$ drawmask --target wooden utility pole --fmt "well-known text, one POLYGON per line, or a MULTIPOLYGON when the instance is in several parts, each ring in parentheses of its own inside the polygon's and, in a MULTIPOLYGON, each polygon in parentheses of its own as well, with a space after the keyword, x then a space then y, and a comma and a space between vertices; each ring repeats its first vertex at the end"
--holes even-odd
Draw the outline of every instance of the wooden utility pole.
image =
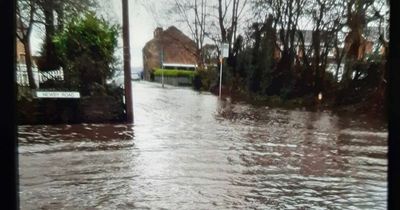
POLYGON ((124 70, 124 80, 125 94, 126 116, 127 123, 133 123, 133 113, 132 92, 132 87, 131 82, 132 84, 131 75, 131 61, 130 50, 129 29, 129 12, 128 14, 129 9, 128 0, 122 0, 122 4, 123 26, 123 38, 124 70))
POLYGON ((220 75, 219 82, 219 98, 221 98, 222 94, 222 70, 223 60, 223 56, 221 52, 220 63, 220 73, 219 77, 220 75))

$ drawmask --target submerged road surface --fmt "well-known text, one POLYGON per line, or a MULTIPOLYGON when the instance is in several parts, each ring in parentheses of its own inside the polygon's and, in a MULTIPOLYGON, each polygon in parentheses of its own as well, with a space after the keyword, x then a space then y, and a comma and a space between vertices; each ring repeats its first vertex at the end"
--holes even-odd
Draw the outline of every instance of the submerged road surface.
POLYGON ((133 82, 135 125, 113 124, 90 124, 47 126, 19 126, 19 161, 21 209, 299 209, 386 209, 387 183, 387 134, 384 123, 365 118, 340 116, 322 112, 292 111, 218 101, 217 96, 168 86, 163 90, 158 83, 133 82))

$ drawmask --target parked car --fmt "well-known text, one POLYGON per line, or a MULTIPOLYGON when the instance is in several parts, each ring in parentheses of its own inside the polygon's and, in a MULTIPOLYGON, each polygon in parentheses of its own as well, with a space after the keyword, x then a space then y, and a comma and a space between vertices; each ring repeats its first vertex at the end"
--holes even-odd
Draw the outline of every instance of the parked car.
POLYGON ((131 81, 137 81, 141 80, 141 78, 139 74, 140 73, 132 73, 131 79, 133 80, 131 81))

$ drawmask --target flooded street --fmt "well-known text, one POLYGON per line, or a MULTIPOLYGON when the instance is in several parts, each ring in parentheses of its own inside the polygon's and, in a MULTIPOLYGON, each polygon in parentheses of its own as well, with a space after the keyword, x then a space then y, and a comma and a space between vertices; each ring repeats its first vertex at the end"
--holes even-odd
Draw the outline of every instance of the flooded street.
POLYGON ((199 93, 190 89, 167 86, 164 90, 159 84, 140 81, 133 83, 135 125, 95 124, 44 126, 19 126, 19 137, 20 209, 386 209, 387 185, 387 132, 384 123, 356 116, 338 116, 324 112, 291 111, 223 101, 208 93, 199 93))

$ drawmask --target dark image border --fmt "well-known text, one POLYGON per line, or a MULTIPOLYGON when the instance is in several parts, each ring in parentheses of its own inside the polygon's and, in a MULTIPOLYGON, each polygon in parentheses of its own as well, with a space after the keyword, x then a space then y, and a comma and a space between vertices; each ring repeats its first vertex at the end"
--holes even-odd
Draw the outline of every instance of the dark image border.
MULTIPOLYGON (((0 123, 2 130, 0 133, 1 149, 1 155, 3 163, 1 190, 3 191, 1 209, 19 209, 18 178, 17 132, 16 119, 16 105, 15 68, 15 4, 16 0, 0 0, 0 17, 2 36, 0 49, 2 52, 0 58, 1 69, 0 86, 0 96, 2 101, 0 114, 1 118, 0 123)), ((389 86, 387 94, 387 101, 389 105, 388 114, 388 129, 389 133, 388 144, 389 148, 388 153, 388 209, 400 209, 400 199, 398 191, 400 184, 400 175, 399 171, 400 167, 400 152, 399 148, 400 134, 400 45, 399 43, 400 35, 398 27, 400 26, 397 21, 400 12, 399 1, 390 0, 390 15, 391 19, 390 24, 390 44, 389 61, 387 66, 389 74, 389 86)))
POLYGON ((399 41, 400 37, 398 20, 400 16, 399 14, 400 10, 399 1, 391 0, 390 3, 390 40, 389 61, 387 66, 389 75, 389 84, 387 97, 388 105, 388 129, 389 133, 388 144, 388 209, 400 209, 400 197, 398 192, 400 184, 400 175, 399 171, 400 167, 399 163, 400 159, 399 140, 400 142, 400 46, 399 41))
POLYGON ((0 126, 1 130, 0 135, 1 147, 1 159, 3 162, 3 166, 1 171, 2 181, 1 190, 3 191, 2 196, 1 209, 19 209, 19 195, 18 191, 19 187, 18 183, 19 179, 18 172, 18 158, 17 141, 16 110, 16 98, 15 71, 15 46, 16 42, 15 31, 15 12, 16 0, 0 0, 0 20, 1 32, 2 37, 0 47, 1 52, 0 61, 0 69, 1 73, 0 80, 0 99, 2 102, 0 112, 0 126))

